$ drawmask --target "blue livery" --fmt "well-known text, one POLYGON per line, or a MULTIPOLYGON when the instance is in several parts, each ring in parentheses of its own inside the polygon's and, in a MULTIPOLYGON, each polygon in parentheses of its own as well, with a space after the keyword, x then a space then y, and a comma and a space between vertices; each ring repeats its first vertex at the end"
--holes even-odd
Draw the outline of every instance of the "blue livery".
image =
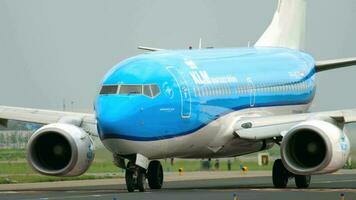
POLYGON ((265 107, 308 104, 312 101, 315 93, 315 68, 313 58, 306 53, 285 48, 240 48, 236 49, 209 49, 170 51, 162 51, 140 55, 126 60, 116 65, 105 77, 102 82, 102 89, 96 100, 95 107, 99 134, 102 140, 113 138, 140 141, 151 141, 177 137, 193 133, 220 117, 235 111, 255 107, 265 107))

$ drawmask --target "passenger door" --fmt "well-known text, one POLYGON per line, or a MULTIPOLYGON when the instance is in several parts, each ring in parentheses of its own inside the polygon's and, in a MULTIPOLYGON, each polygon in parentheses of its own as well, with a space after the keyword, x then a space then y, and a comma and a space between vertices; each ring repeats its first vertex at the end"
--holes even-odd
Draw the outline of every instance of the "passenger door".
POLYGON ((176 82, 179 88, 180 95, 181 109, 181 117, 185 119, 190 118, 191 116, 191 106, 192 108, 191 101, 191 96, 190 89, 189 89, 187 81, 185 79, 180 73, 174 66, 167 66, 167 69, 171 75, 172 75, 176 82))
POLYGON ((249 91, 250 97, 250 107, 254 107, 256 102, 256 87, 252 79, 253 78, 248 77, 246 80, 248 84, 249 91))

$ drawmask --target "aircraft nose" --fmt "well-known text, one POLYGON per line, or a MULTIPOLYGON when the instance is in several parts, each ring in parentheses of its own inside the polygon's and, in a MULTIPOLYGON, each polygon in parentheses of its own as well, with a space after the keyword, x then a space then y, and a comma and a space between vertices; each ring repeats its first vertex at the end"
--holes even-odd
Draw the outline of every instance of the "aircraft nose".
POLYGON ((125 126, 126 122, 129 118, 130 112, 132 112, 131 105, 129 104, 130 100, 123 98, 118 98, 107 96, 102 96, 104 97, 99 97, 96 103, 96 114, 99 136, 103 139, 112 136, 121 132, 125 132, 125 126))

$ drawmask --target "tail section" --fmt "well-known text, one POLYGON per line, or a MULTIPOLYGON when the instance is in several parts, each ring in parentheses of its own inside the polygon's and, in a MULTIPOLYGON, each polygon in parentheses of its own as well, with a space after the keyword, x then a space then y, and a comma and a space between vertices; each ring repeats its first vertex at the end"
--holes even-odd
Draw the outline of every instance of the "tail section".
POLYGON ((255 47, 284 47, 292 49, 302 49, 304 45, 305 30, 306 18, 306 0, 279 0, 277 11, 275 13, 272 22, 264 33, 255 44, 255 47))

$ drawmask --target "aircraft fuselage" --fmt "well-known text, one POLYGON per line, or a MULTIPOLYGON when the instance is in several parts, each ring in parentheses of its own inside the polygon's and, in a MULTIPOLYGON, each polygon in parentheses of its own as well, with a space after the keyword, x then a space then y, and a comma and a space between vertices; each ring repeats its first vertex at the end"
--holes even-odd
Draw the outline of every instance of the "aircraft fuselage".
POLYGON ((182 157, 193 158, 235 156, 258 151, 271 146, 272 142, 266 141, 251 141, 241 140, 233 136, 233 125, 239 118, 251 116, 263 116, 306 112, 315 95, 315 68, 313 58, 309 55, 299 51, 282 48, 242 48, 238 49, 208 49, 173 51, 163 51, 140 55, 126 60, 115 66, 105 77, 102 82, 103 89, 96 99, 95 107, 98 124, 98 132, 103 143, 109 150, 120 155, 139 153, 149 158, 182 157))

